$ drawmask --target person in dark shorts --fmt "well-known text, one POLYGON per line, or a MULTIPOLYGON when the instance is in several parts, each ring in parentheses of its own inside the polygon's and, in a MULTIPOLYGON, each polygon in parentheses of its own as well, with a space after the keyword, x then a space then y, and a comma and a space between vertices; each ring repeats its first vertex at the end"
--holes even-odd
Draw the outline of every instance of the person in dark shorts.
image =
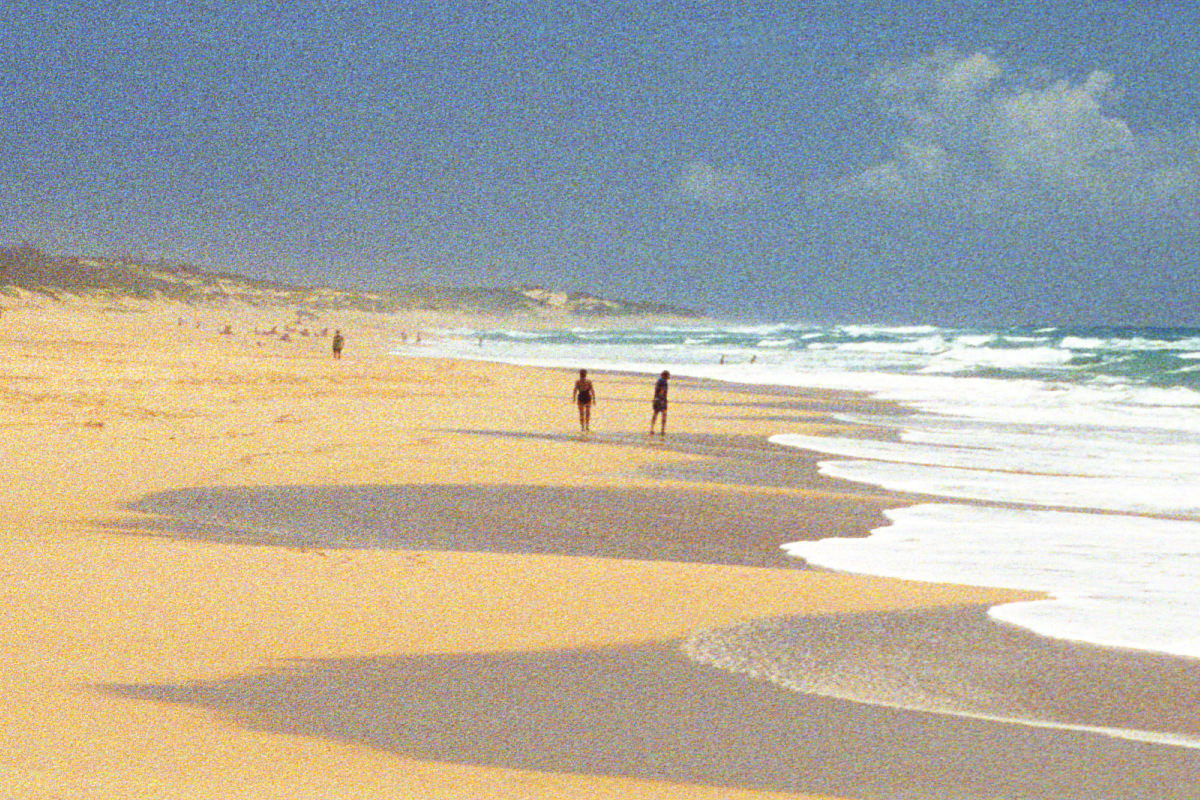
POLYGON ((660 435, 665 436, 665 430, 667 418, 668 396, 668 383, 670 376, 669 371, 663 370, 655 385, 653 403, 653 411, 650 426, 650 432, 653 436, 655 422, 661 419, 660 426, 660 435))
POLYGON ((332 354, 335 359, 340 359, 341 357, 345 341, 340 329, 335 331, 332 341, 332 354))
POLYGON ((578 379, 575 384, 573 392, 573 400, 578 407, 580 429, 585 432, 590 431, 590 422, 591 410, 597 400, 593 383, 587 376, 587 369, 580 369, 578 379))

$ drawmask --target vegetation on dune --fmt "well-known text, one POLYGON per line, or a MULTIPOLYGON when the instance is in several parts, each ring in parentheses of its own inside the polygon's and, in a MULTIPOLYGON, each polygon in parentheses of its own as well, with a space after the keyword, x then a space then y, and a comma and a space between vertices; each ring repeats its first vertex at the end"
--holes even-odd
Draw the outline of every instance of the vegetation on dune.
POLYGON ((666 304, 607 299, 585 293, 552 291, 539 286, 495 287, 468 287, 413 285, 384 290, 368 290, 318 286, 302 286, 226 273, 210 273, 195 265, 144 261, 133 258, 91 258, 79 256, 51 256, 28 244, 0 248, 0 291, 21 289, 56 297, 64 295, 87 295, 111 298, 163 298, 190 303, 218 303, 236 301, 252 305, 290 305, 324 310, 347 309, 384 313, 416 309, 486 313, 536 313, 554 310, 582 316, 636 316, 641 315, 699 317, 699 311, 666 304))

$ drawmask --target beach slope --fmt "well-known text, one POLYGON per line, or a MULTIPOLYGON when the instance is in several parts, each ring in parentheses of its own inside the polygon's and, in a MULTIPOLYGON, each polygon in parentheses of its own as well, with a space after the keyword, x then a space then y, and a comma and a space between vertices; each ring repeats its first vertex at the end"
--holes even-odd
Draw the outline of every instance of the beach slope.
POLYGON ((712 385, 677 385, 667 443, 647 443, 648 385, 636 376, 596 375, 600 398, 592 437, 575 436, 569 372, 388 356, 388 345, 430 321, 356 313, 306 320, 313 334, 284 338, 257 333, 297 322, 278 309, 205 309, 164 303, 28 302, 6 311, 0 336, 0 391, 5 429, 0 451, 9 478, 0 487, 4 579, 0 793, 21 797, 440 797, 1119 797, 1154 784, 1157 797, 1186 796, 1189 753, 1079 733, 1049 732, 809 697, 688 659, 679 642, 696 633, 769 618, 935 608, 973 608, 1013 596, 1004 592, 867 579, 805 570, 779 556, 778 544, 807 536, 862 535, 903 498, 822 480, 809 465, 760 444, 786 420, 791 429, 831 431, 830 407, 854 401, 831 395, 750 396, 712 385), (347 353, 335 361, 317 328, 347 330, 347 353), (1132 758, 1145 767, 1140 778, 1118 768, 1132 758))

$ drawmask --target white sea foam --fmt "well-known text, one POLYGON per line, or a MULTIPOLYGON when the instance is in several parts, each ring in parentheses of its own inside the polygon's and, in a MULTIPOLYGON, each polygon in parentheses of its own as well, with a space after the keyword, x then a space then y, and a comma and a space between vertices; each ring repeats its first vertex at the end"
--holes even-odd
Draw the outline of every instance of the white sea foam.
POLYGON ((822 474, 854 482, 876 485, 895 491, 1001 503, 1023 503, 1052 507, 1084 508, 1145 514, 1200 515, 1200 500, 1195 491, 1194 480, 1182 479, 1168 481, 1114 477, 1019 475, 998 471, 938 467, 856 460, 821 462, 820 470, 822 474))
POLYGON ((829 539, 785 545, 787 553, 831 569, 909 579, 1015 588, 1049 593, 1051 599, 1003 605, 991 610, 992 617, 1050 636, 1200 658, 1200 598, 1194 590, 1200 583, 1200 522, 1153 519, 1134 516, 986 507, 958 504, 929 504, 886 511, 892 523, 864 539, 829 539))
POLYGON ((969 347, 977 348, 996 343, 1001 340, 997 334, 964 334, 954 337, 953 341, 956 346, 969 347))
POLYGON ((898 442, 870 439, 817 437, 792 434, 776 435, 770 441, 848 459, 821 462, 820 471, 830 476, 895 490, 954 498, 1170 515, 1200 515, 1200 459, 1200 444, 1138 431, 1116 432, 1091 431, 1086 437, 1076 432, 1037 432, 966 425, 938 427, 914 420, 898 442))
POLYGON ((872 325, 842 325, 837 328, 846 335, 855 336, 901 335, 921 335, 939 332, 939 327, 928 325, 904 326, 872 325))
POLYGON ((855 352, 868 353, 903 353, 934 354, 941 353, 947 350, 949 346, 946 340, 939 334, 918 339, 897 341, 879 341, 875 340, 846 342, 836 344, 834 349, 849 353, 855 352))
POLYGON ((929 373, 946 373, 970 371, 982 367, 1001 367, 1009 369, 1020 368, 1059 367, 1070 363, 1072 353, 1063 349, 1050 347, 1033 347, 1006 349, 955 346, 938 354, 921 371, 929 373))
POLYGON ((1072 350, 1093 350, 1102 348, 1106 346, 1106 340, 1093 337, 1084 337, 1066 336, 1061 341, 1061 347, 1072 350))

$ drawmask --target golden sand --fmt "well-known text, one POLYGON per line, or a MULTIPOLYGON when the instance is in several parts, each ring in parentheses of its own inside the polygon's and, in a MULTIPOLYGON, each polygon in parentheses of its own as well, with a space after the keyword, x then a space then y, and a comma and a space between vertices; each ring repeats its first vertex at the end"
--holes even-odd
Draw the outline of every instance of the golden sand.
MULTIPOLYGON (((198 708, 128 699, 98 690, 99 685, 205 681, 266 670, 293 660, 378 655, 485 653, 667 641, 701 628, 772 615, 949 604, 1001 596, 996 593, 785 570, 537 555, 301 549, 197 542, 132 535, 109 527, 129 503, 152 491, 193 486, 448 484, 615 487, 657 485, 644 475, 647 463, 700 459, 637 445, 471 435, 470 431, 572 432, 569 372, 389 356, 388 344, 438 321, 345 314, 300 321, 312 330, 344 328, 349 339, 343 360, 330 358, 328 339, 296 333, 287 340, 253 332, 300 325, 289 309, 200 309, 163 303, 44 302, 26 295, 0 315, 0 457, 6 469, 0 488, 2 539, 0 797, 323 798, 766 797, 736 789, 422 761, 339 741, 264 732, 198 708)), ((730 415, 719 387, 676 388, 671 430, 762 435, 777 429, 769 411, 745 407, 730 415)), ((599 375, 598 432, 641 432, 649 411, 645 380, 599 375)))

